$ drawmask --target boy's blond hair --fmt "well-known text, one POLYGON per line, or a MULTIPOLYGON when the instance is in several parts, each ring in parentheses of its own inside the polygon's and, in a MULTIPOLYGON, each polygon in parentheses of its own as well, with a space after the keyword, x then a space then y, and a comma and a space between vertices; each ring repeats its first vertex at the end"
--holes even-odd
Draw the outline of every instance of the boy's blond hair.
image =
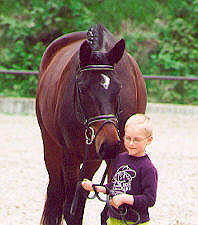
POLYGON ((152 126, 151 119, 147 116, 144 114, 135 114, 130 117, 129 118, 126 122, 125 127, 125 131, 127 127, 131 125, 135 126, 139 126, 144 129, 145 133, 147 137, 152 136, 152 126))

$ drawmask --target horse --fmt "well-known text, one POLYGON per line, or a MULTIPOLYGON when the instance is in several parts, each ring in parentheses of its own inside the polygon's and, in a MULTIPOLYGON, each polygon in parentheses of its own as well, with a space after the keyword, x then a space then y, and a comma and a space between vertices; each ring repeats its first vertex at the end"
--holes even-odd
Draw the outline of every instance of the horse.
MULTIPOLYGON (((86 196, 80 194, 77 209, 76 215, 71 215, 70 210, 80 173, 80 168, 85 154, 86 140, 90 141, 90 137, 94 137, 90 144, 87 158, 85 178, 91 179, 100 166, 103 159, 111 163, 118 153, 124 151, 122 140, 124 133, 124 125, 129 116, 136 113, 145 113, 147 99, 145 83, 137 63, 125 49, 125 43, 124 38, 118 41, 103 25, 97 24, 82 32, 74 32, 60 37, 51 43, 47 48, 42 57, 40 68, 36 98, 36 112, 38 123, 40 127, 44 150, 44 159, 49 178, 45 203, 40 224, 45 225, 61 225, 63 218, 68 225, 81 225, 86 201, 86 196)), ((106 224, 106 217, 102 219, 102 224, 106 224)), ((111 173, 109 168, 108 176, 111 173)), ((106 215, 104 211, 101 215, 106 215)))

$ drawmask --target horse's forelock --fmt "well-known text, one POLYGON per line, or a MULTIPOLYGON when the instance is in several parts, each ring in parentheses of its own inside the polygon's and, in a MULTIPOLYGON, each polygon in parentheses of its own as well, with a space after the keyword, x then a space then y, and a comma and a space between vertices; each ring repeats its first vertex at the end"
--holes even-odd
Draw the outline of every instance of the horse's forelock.
POLYGON ((95 52, 92 52, 90 59, 90 64, 101 65, 105 64, 109 64, 108 59, 107 61, 106 53, 104 53, 97 51, 93 51, 95 52))

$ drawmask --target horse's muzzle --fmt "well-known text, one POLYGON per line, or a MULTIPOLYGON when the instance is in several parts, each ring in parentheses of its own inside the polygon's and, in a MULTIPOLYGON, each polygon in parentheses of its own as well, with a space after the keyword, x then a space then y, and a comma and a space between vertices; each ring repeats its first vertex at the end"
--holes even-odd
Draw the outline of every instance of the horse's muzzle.
POLYGON ((121 141, 117 141, 116 143, 110 145, 106 142, 102 143, 99 150, 99 156, 103 159, 114 159, 120 151, 121 147, 121 141))

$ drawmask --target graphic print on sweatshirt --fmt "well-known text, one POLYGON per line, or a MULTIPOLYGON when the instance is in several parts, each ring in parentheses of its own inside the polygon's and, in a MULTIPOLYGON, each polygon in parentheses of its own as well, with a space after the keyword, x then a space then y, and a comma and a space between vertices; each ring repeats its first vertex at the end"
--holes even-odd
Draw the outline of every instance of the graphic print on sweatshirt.
POLYGON ((136 171, 130 168, 129 165, 123 165, 118 169, 113 177, 112 181, 113 185, 112 190, 112 194, 115 195, 122 193, 126 193, 131 190, 132 187, 131 186, 132 181, 136 176, 136 171))

